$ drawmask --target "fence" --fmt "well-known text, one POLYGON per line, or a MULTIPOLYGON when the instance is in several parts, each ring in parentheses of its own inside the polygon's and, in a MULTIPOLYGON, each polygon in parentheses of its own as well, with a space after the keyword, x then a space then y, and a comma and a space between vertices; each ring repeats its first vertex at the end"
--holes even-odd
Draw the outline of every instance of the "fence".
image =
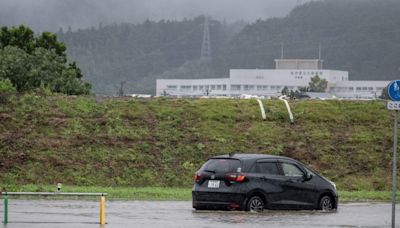
POLYGON ((8 224, 9 220, 8 217, 8 210, 9 210, 8 206, 9 196, 100 196, 100 225, 105 225, 105 196, 107 196, 107 193, 75 193, 53 192, 0 192, 2 193, 0 194, 4 196, 4 224, 8 224))

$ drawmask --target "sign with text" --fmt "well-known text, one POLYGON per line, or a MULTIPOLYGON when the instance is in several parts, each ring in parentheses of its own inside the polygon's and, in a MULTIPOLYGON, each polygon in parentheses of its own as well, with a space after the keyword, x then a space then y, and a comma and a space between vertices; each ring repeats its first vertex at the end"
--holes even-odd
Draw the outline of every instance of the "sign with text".
POLYGON ((389 101, 387 104, 387 109, 390 110, 400 110, 400 101, 389 101))

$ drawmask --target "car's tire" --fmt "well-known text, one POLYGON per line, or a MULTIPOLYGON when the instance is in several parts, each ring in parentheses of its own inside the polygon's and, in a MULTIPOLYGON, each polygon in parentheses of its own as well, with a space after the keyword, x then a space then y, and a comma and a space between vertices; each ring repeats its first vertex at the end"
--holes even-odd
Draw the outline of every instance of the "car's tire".
POLYGON ((332 199, 333 198, 327 195, 326 195, 324 196, 320 199, 319 206, 319 210, 326 211, 332 211, 334 208, 334 203, 332 199))
POLYGON ((247 211, 254 212, 262 212, 264 209, 264 201, 258 196, 253 196, 248 200, 247 205, 247 211))

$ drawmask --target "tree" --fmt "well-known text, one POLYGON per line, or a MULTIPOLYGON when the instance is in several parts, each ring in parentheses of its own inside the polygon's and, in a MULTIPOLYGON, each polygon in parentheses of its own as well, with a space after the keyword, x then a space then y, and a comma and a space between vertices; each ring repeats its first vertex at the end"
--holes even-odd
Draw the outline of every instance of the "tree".
POLYGON ((309 91, 312 92, 325 92, 327 88, 327 85, 328 83, 326 79, 322 79, 317 75, 313 77, 312 77, 310 82, 309 83, 309 91))
POLYGON ((388 100, 389 99, 388 92, 388 87, 385 87, 382 91, 380 96, 378 97, 381 99, 388 100))
POLYGON ((282 89, 281 94, 284 95, 289 95, 290 93, 290 92, 287 86, 286 86, 282 89))
POLYGON ((0 79, 0 95, 3 94, 11 93, 15 93, 16 92, 16 88, 13 85, 9 79, 0 79))
POLYGON ((49 89, 53 92, 63 93, 71 95, 89 94, 91 89, 91 85, 82 81, 82 75, 81 71, 74 61, 72 64, 67 62, 65 45, 57 41, 56 35, 48 32, 42 33, 39 37, 35 38, 31 29, 24 26, 10 28, 4 27, 0 29, 0 79, 8 79, 16 88, 20 92, 32 90, 41 87, 45 87, 49 89))

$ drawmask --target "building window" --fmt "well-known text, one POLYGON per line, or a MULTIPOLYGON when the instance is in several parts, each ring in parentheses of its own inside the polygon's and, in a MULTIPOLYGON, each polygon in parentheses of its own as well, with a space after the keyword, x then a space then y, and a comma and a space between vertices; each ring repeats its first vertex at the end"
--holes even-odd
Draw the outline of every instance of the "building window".
POLYGON ((211 85, 211 90, 215 90, 216 88, 216 86, 215 85, 211 85))
POLYGON ((362 88, 360 87, 356 87, 356 91, 358 92, 362 90, 362 88))
POLYGON ((217 90, 221 90, 221 85, 217 85, 217 90))
POLYGON ((244 85, 244 90, 247 91, 254 90, 255 86, 253 85, 244 85))
POLYGON ((225 85, 222 86, 224 92, 225 91, 226 91, 227 86, 225 85))
POLYGON ((203 90, 203 85, 200 85, 199 88, 199 90, 203 90))
POLYGON ((241 89, 241 85, 231 85, 231 90, 238 91, 242 90, 241 89))
POLYGON ((189 85, 184 85, 180 86, 180 89, 183 91, 187 91, 191 89, 191 86, 189 85))
POLYGON ((198 86, 197 88, 196 84, 194 87, 193 85, 193 90, 196 91, 197 91, 198 86))
POLYGON ((167 85, 167 89, 170 90, 177 90, 177 86, 175 85, 167 85))
POLYGON ((263 85, 263 90, 268 90, 268 86, 267 85, 263 85))
POLYGON ((257 90, 262 90, 262 86, 261 85, 257 85, 257 90))

